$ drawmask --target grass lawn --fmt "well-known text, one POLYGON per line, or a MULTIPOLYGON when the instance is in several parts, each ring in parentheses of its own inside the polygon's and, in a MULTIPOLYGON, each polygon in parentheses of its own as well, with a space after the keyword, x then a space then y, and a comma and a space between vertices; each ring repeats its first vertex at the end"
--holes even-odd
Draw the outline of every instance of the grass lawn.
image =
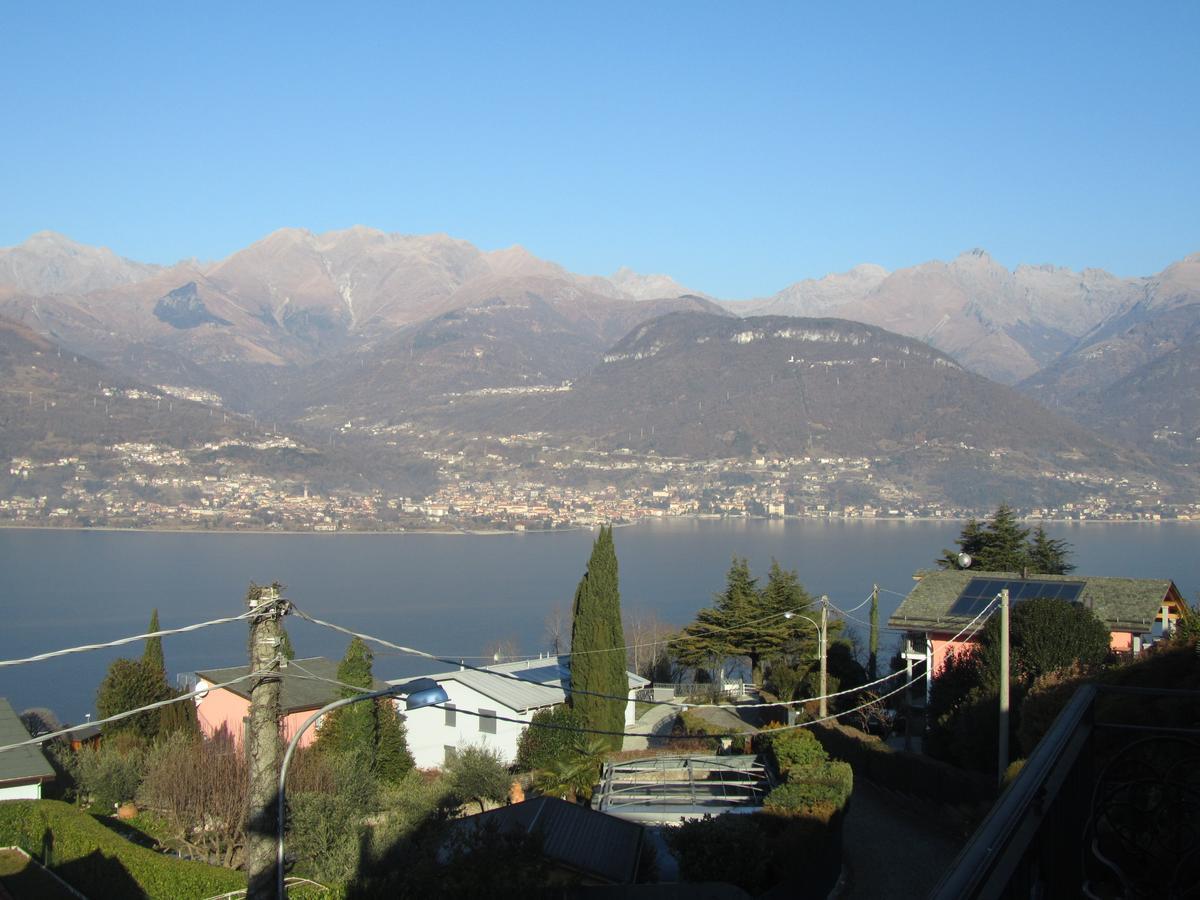
POLYGON ((75 900, 74 895, 65 890, 57 880, 48 874, 38 865, 22 854, 12 850, 0 850, 0 886, 16 900, 24 898, 45 898, 45 900, 75 900))

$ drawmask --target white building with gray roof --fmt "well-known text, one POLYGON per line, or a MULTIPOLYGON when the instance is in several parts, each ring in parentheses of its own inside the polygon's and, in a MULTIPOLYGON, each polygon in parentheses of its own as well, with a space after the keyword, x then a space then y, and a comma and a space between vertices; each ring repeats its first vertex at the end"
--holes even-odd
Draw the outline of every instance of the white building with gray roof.
MULTIPOLYGON (((564 703, 570 678, 570 656, 548 657, 497 664, 479 669, 462 669, 430 676, 445 690, 449 699, 442 707, 430 707, 405 712, 408 744, 417 766, 425 768, 440 767, 462 747, 483 746, 496 751, 508 765, 515 760, 520 735, 538 710, 564 703)), ((625 717, 626 727, 634 723, 636 692, 650 683, 630 671, 625 717)), ((392 685, 402 685, 413 678, 389 680, 392 685)))

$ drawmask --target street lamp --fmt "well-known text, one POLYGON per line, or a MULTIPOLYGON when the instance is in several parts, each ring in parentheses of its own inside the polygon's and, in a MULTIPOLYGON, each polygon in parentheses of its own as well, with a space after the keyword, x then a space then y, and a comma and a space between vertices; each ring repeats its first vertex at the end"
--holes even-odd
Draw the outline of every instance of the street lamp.
POLYGON ((795 617, 803 618, 814 626, 818 630, 820 667, 819 702, 819 718, 826 718, 828 714, 827 694, 827 614, 829 598, 823 594, 820 598, 821 606, 821 619, 820 623, 805 615, 789 611, 783 615, 788 619, 795 617))
POLYGON ((286 777, 290 761, 304 733, 325 714, 341 707, 368 700, 406 695, 406 709, 411 710, 447 702, 449 698, 443 688, 431 678, 419 678, 404 684, 393 685, 383 689, 333 701, 315 712, 304 722, 291 738, 283 760, 278 781, 277 800, 278 805, 276 866, 277 870, 277 897, 282 900, 286 897, 284 869, 285 793, 286 777))

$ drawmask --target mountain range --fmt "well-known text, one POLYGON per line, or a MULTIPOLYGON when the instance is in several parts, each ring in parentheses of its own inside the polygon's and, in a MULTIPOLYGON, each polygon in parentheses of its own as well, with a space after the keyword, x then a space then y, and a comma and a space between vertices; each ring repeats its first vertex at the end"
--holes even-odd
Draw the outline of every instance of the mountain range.
POLYGON ((411 419, 468 430, 506 427, 559 432, 609 446, 633 444, 662 453, 699 456, 806 450, 910 453, 946 441, 1044 460, 1087 459, 1106 469, 1155 464, 1181 473, 1200 460, 1200 368, 1195 361, 1200 331, 1200 254, 1187 257, 1154 276, 1124 279, 1101 270, 1022 265, 1011 272, 980 250, 891 272, 873 264, 791 285, 769 298, 719 302, 664 276, 620 270, 607 277, 574 274, 519 247, 487 252, 445 235, 402 235, 358 227, 321 234, 285 228, 220 261, 148 265, 46 231, 0 253, 0 313, 13 329, 144 385, 180 385, 217 394, 229 408, 318 431, 346 422, 385 423, 411 419))

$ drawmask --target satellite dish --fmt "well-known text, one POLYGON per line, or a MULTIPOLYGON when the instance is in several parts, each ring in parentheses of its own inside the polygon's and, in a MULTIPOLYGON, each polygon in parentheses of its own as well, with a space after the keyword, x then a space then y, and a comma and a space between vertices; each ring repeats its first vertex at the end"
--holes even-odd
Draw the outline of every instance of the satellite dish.
POLYGON ((965 552, 960 552, 957 557, 957 561, 960 567, 964 569, 969 568, 973 561, 972 557, 965 552))

